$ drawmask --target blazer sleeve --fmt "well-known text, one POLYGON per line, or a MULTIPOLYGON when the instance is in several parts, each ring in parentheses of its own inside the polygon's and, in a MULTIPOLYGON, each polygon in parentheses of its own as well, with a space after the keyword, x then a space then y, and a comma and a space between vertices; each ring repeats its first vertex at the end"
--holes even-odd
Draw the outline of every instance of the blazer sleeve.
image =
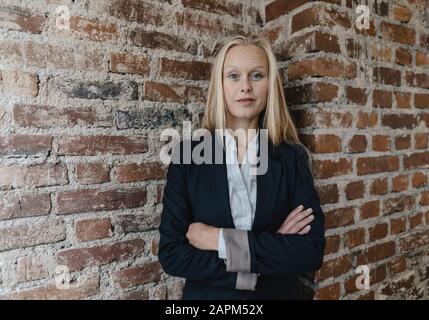
POLYGON ((225 263, 218 256, 218 251, 201 250, 189 244, 186 234, 189 225, 192 221, 192 213, 187 189, 186 172, 186 165, 171 162, 168 168, 166 185, 164 189, 163 203, 163 207, 159 229, 160 237, 158 252, 158 259, 164 271, 173 276, 185 278, 193 280, 204 280, 213 285, 232 288, 236 289, 237 277, 237 272, 227 272, 225 263))
POLYGON ((295 151, 295 179, 292 198, 292 208, 295 208, 301 204, 306 208, 313 208, 314 220, 310 223, 311 227, 310 232, 304 235, 292 234, 284 234, 268 232, 256 232, 248 231, 248 237, 250 256, 250 272, 254 272, 262 274, 282 274, 312 272, 320 269, 323 262, 325 243, 325 229, 324 225, 325 221, 323 212, 320 204, 320 200, 314 185, 308 162, 308 154, 300 145, 294 146, 295 151))

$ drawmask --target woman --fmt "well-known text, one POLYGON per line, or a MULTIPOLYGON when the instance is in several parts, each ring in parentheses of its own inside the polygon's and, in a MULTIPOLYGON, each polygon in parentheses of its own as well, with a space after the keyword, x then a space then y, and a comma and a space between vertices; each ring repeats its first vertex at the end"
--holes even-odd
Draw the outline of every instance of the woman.
MULTIPOLYGON (((159 260, 165 272, 174 276, 186 278, 182 299, 304 299, 305 287, 299 275, 318 270, 322 265, 325 245, 324 230, 324 217, 312 176, 309 152, 300 142, 294 125, 286 105, 276 61, 269 44, 264 38, 237 36, 225 44, 217 54, 213 65, 206 108, 202 127, 209 130, 213 154, 217 146, 221 145, 224 161, 219 165, 211 152, 209 157, 213 162, 203 164, 174 162, 169 165, 163 197, 163 209, 160 226, 159 260), (267 165, 263 174, 255 174, 255 159, 259 156, 267 165), (266 140, 268 147, 263 149, 263 136, 266 140), (245 138, 235 132, 246 132, 245 138)), ((183 141, 178 144, 174 154, 186 153, 183 141)), ((191 144, 191 151, 200 143, 194 140, 191 144)))

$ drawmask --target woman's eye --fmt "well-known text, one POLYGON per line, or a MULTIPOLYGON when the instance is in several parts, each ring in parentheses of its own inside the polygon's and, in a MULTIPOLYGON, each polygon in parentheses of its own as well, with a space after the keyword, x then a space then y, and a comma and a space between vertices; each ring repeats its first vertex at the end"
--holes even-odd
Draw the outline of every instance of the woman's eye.
MULTIPOLYGON (((256 73, 252 75, 253 78, 260 79, 264 76, 263 75, 259 73, 256 73)), ((228 77, 234 80, 238 79, 238 75, 236 74, 230 74, 228 77)))
POLYGON ((258 77, 257 78, 257 79, 261 79, 263 77, 262 74, 258 73, 255 73, 254 76, 260 76, 258 77))

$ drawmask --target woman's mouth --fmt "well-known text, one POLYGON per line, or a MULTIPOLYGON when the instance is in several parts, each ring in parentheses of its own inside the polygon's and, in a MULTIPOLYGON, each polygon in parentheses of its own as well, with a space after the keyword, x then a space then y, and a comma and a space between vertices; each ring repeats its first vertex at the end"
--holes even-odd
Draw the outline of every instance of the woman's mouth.
POLYGON ((254 99, 241 99, 243 100, 238 100, 238 102, 240 102, 242 104, 249 104, 255 101, 254 99))

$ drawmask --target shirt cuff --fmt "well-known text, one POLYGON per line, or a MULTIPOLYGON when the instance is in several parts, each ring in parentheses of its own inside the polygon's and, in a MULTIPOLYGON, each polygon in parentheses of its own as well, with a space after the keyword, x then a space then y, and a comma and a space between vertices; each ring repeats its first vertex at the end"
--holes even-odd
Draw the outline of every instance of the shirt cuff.
POLYGON ((223 229, 221 228, 219 232, 218 250, 218 254, 219 258, 224 259, 226 259, 226 251, 225 240, 223 234, 223 229))
POLYGON ((227 271, 232 272, 250 272, 251 266, 251 261, 249 244, 248 239, 248 233, 246 230, 232 229, 227 228, 223 230, 223 236, 225 240, 226 256, 226 261, 227 271))
POLYGON ((243 290, 248 290, 255 291, 258 277, 258 274, 254 273, 244 272, 238 272, 237 275, 236 285, 236 289, 243 290))

